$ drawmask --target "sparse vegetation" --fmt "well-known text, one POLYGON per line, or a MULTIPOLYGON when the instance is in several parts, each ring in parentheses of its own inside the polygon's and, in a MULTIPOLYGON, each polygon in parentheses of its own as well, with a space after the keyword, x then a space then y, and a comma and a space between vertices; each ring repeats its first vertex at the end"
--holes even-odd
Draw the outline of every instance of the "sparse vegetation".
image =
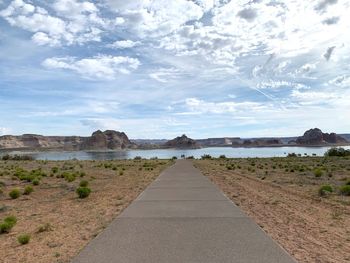
POLYGON ((87 187, 80 187, 76 189, 76 192, 79 198, 83 199, 88 197, 90 195, 91 191, 91 189, 87 187))
POLYGON ((34 190, 32 186, 29 185, 25 187, 24 190, 23 194, 26 195, 30 195, 34 190))
POLYGON ((19 236, 18 235, 18 239, 17 237, 18 242, 22 245, 28 244, 31 238, 32 237, 28 234, 23 234, 19 236))
POLYGON ((7 217, 6 217, 0 225, 0 234, 5 233, 9 233, 12 228, 14 227, 17 222, 17 218, 14 216, 9 216, 7 217))
POLYGON ((328 185, 323 185, 319 188, 318 192, 320 196, 326 196, 328 194, 333 192, 333 190, 332 186, 328 185))
POLYGON ((21 193, 19 189, 15 188, 16 189, 12 189, 9 193, 10 198, 13 199, 18 199, 16 198, 20 197, 21 193))
POLYGON ((90 183, 86 180, 82 180, 81 182, 80 180, 79 186, 82 187, 87 187, 89 184, 90 183))

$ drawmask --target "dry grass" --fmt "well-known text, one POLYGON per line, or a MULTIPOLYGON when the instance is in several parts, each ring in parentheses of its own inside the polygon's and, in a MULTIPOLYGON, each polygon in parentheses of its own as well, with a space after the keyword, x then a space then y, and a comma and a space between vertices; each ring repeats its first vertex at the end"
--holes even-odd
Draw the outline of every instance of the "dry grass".
POLYGON ((327 262, 341 263, 350 262, 350 197, 340 195, 339 188, 350 180, 350 158, 339 158, 305 157, 303 158, 221 159, 209 160, 194 160, 195 165, 216 184, 238 205, 262 227, 268 234, 276 240, 292 255, 300 262, 327 262), (319 188, 323 185, 331 185, 335 191, 322 197, 319 196, 319 188), (323 171, 320 177, 319 170, 323 171))
POLYGON ((48 262, 68 262, 93 238, 100 232, 126 207, 144 190, 146 186, 156 178, 164 168, 170 165, 171 161, 155 160, 127 160, 123 161, 0 161, 0 220, 9 215, 17 216, 17 223, 8 234, 0 234, 0 258, 3 263, 11 262, 41 263, 48 262), (31 182, 22 181, 15 175, 19 168, 28 171, 41 168, 41 174, 35 178, 40 180, 40 185, 35 185, 31 182), (82 179, 88 181, 92 191, 89 197, 80 200, 75 191, 82 179), (22 195, 17 199, 10 199, 8 194, 12 189, 17 188, 23 191, 27 185, 32 185, 34 191, 28 195, 22 195), (31 234, 31 241, 24 246, 19 245, 16 238, 23 233, 31 234), (60 178, 64 172, 72 175, 68 179, 60 178))

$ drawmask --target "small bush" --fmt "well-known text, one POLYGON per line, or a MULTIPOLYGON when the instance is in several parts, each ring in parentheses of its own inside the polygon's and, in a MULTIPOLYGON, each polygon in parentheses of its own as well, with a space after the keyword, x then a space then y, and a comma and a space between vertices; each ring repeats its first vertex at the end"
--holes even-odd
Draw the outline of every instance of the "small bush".
POLYGON ((332 186, 328 185, 324 185, 320 187, 318 191, 319 195, 320 196, 324 196, 328 193, 332 193, 333 191, 333 190, 332 186))
POLYGON ((37 178, 35 178, 32 182, 32 184, 36 186, 40 184, 40 180, 37 178))
POLYGON ((20 197, 21 193, 19 189, 14 189, 10 191, 9 195, 11 198, 12 199, 18 199, 16 198, 20 197))
POLYGON ((341 195, 350 196, 350 185, 344 185, 340 187, 339 191, 341 195))
POLYGON ((58 167, 52 167, 51 171, 52 171, 53 174, 57 173, 59 169, 58 167))
POLYGON ((34 190, 32 186, 29 185, 25 187, 23 194, 26 195, 30 195, 34 190))
POLYGON ((317 168, 315 170, 314 168, 314 173, 315 177, 321 177, 323 175, 323 171, 321 169, 317 168))
POLYGON ((220 155, 219 158, 222 159, 226 159, 226 156, 224 155, 220 155))
POLYGON ((40 233, 50 231, 52 230, 51 224, 47 223, 39 227, 38 231, 36 232, 40 233))
POLYGON ((204 159, 202 160, 207 159, 212 159, 212 156, 208 154, 205 154, 201 156, 201 159, 204 159))
POLYGON ((79 184, 80 187, 87 187, 89 183, 87 180, 82 180, 79 184))
POLYGON ((78 197, 82 199, 88 197, 90 195, 91 191, 91 189, 87 187, 80 187, 76 189, 76 193, 78 194, 78 197))
POLYGON ((19 236, 18 235, 17 241, 18 239, 18 242, 22 245, 28 244, 30 240, 31 236, 28 234, 23 234, 19 236))
POLYGON ((134 157, 134 160, 141 160, 143 158, 141 156, 138 156, 134 157))
POLYGON ((17 222, 17 218, 14 216, 9 216, 4 219, 3 223, 0 224, 0 234, 3 233, 9 233, 12 228, 14 227, 17 222))

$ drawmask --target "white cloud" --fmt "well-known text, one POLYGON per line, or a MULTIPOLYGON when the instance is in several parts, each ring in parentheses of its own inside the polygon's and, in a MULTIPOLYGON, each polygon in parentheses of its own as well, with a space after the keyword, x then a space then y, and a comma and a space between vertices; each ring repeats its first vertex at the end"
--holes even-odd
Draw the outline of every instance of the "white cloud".
POLYGON ((166 83, 173 80, 177 79, 181 74, 181 73, 178 69, 172 68, 163 68, 149 74, 150 78, 162 83, 166 83))
POLYGON ((107 45, 108 47, 116 49, 122 49, 131 48, 141 44, 139 41, 126 40, 122 40, 120 41, 115 41, 114 43, 107 45))
POLYGON ((47 10, 40 7, 29 4, 22 0, 13 0, 8 7, 0 12, 0 16, 7 20, 12 25, 34 33, 31 40, 40 45, 48 45, 52 46, 65 45, 80 44, 91 41, 100 41, 101 37, 102 29, 107 26, 107 22, 98 16, 98 9, 93 3, 87 2, 78 2, 74 0, 58 0, 54 2, 53 7, 57 14, 57 16, 50 14, 47 10))
POLYGON ((340 97, 335 93, 320 91, 304 91, 302 92, 298 90, 293 90, 291 96, 298 102, 303 105, 308 105, 325 104, 329 104, 333 103, 333 99, 334 101, 340 97))
POLYGON ((329 81, 329 84, 334 85, 340 87, 347 88, 345 87, 349 88, 350 86, 350 76, 348 75, 341 75, 329 81))
POLYGON ((268 107, 267 103, 264 105, 260 103, 247 101, 245 102, 235 102, 231 101, 225 102, 209 102, 195 98, 189 98, 185 100, 186 107, 190 110, 190 113, 200 114, 207 113, 221 114, 228 113, 235 113, 247 111, 247 110, 252 111, 257 111, 266 110, 268 107))
POLYGON ((42 64, 47 68, 52 69, 67 69, 72 70, 87 78, 92 79, 96 78, 100 79, 111 80, 115 79, 119 74, 128 74, 139 67, 140 63, 138 59, 134 58, 119 56, 115 56, 99 55, 99 56, 77 60, 76 58, 68 57, 64 57, 60 58, 58 57, 50 58, 46 59, 42 64))

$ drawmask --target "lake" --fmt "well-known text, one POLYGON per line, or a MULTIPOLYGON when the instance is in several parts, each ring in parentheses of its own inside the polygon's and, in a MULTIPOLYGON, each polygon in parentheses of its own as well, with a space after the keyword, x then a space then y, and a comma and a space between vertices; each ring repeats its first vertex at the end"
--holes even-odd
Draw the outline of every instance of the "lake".
MULTIPOLYGON (((213 157, 218 157, 221 155, 232 158, 261 157, 283 157, 290 153, 313 155, 322 156, 330 147, 270 147, 248 148, 215 147, 214 147, 209 148, 193 149, 163 149, 141 150, 129 150, 107 151, 61 151, 39 152, 9 151, 11 152, 0 152, 0 156, 6 153, 24 155, 29 155, 38 160, 68 160, 72 159, 85 160, 97 160, 132 159, 138 156, 147 159, 157 157, 160 159, 168 159, 174 156, 180 159, 182 155, 198 158, 205 154, 209 154, 213 157)), ((346 146, 342 148, 350 149, 350 146, 346 146)))

